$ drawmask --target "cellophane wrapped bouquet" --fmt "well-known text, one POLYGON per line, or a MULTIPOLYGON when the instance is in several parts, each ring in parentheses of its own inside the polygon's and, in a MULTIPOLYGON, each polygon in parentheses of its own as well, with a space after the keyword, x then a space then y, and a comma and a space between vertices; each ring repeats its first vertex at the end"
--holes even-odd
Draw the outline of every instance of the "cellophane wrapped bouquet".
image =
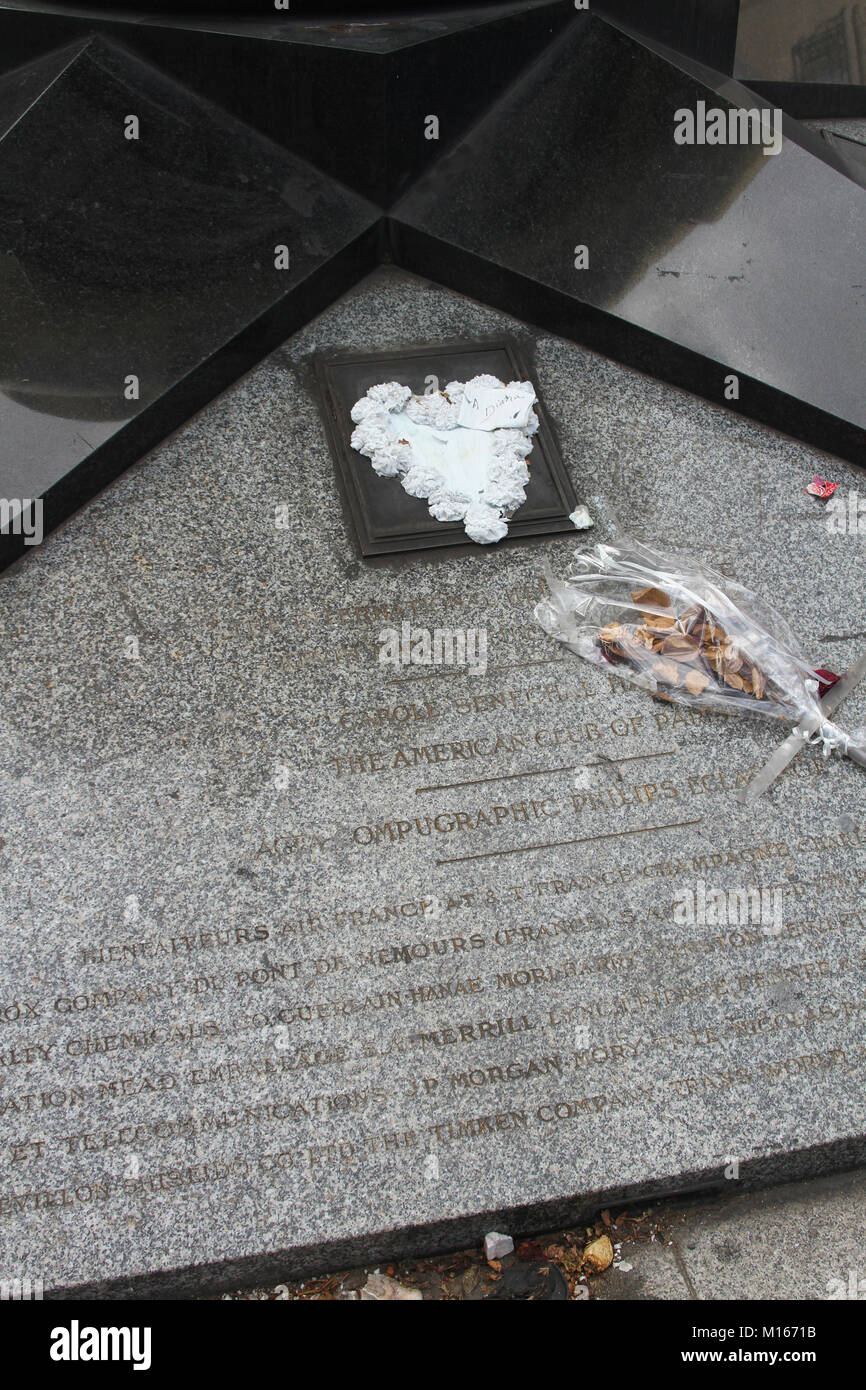
POLYGON ((563 581, 546 572, 551 595, 536 606, 535 615, 543 629, 580 656, 661 698, 699 708, 764 714, 797 725, 809 741, 822 743, 826 755, 836 748, 861 760, 866 743, 854 740, 825 717, 818 700, 820 677, 805 661, 786 621, 754 593, 684 555, 665 554, 630 538, 618 544, 602 544, 575 551, 576 571, 563 581))

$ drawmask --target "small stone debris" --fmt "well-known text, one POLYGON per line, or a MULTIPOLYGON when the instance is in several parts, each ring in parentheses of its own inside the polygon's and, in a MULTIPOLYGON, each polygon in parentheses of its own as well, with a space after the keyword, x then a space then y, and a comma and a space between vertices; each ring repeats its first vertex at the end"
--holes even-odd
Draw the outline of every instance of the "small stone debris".
POLYGON ((610 1267, 613 1261, 613 1249, 610 1239, 607 1235, 602 1235, 588 1244, 583 1253, 584 1267, 592 1273, 602 1272, 610 1267))
POLYGON ((489 1263, 500 1260, 514 1251, 514 1243, 511 1237, 502 1233, 491 1231, 485 1236, 484 1243, 485 1257, 489 1263))
POLYGON ((360 1301, 423 1301, 423 1296, 420 1290, 408 1288, 389 1276, 378 1274, 371 1274, 360 1292, 360 1301))
POLYGON ((626 1273, 634 1268, 628 1257, 639 1246, 654 1243, 671 1244, 668 1223, 680 1218, 669 1213, 663 1228, 653 1208, 618 1212, 602 1211, 593 1225, 572 1228, 517 1241, 498 1231, 489 1231, 485 1240, 474 1247, 440 1255, 361 1268, 276 1285, 223 1293, 222 1299, 325 1301, 412 1301, 543 1300, 569 1298, 575 1301, 592 1298, 594 1279, 612 1267, 626 1273), (487 1242, 507 1242, 509 1252, 499 1257, 489 1258, 487 1242))
POLYGON ((568 517, 576 529, 580 530, 589 529, 595 524, 586 506, 582 505, 577 507, 575 511, 568 517))

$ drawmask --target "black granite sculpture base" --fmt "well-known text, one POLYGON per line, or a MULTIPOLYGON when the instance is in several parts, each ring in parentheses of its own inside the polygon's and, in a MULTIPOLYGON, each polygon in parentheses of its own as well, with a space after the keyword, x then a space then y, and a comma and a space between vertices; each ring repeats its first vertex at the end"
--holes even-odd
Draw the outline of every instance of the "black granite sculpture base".
MULTIPOLYGON (((284 338, 386 259, 856 462, 866 457, 861 317, 866 264, 862 241, 863 191, 848 153, 786 119, 775 153, 762 140, 677 142, 679 114, 762 107, 755 93, 705 64, 731 65, 732 7, 723 0, 667 0, 648 17, 626 0, 587 12, 564 0, 498 4, 315 24, 308 14, 168 20, 0 9, 0 67, 30 59, 0 80, 0 500, 41 503, 45 533, 284 338)), ((25 551, 24 538, 7 525, 0 535, 0 569, 25 551)))
MULTIPOLYGON (((292 332, 372 269, 378 259, 377 209, 114 44, 95 37, 35 61, 0 80, 0 498, 40 501, 46 533, 292 332)), ((10 529, 0 536, 0 568, 23 552, 24 538, 10 529)))

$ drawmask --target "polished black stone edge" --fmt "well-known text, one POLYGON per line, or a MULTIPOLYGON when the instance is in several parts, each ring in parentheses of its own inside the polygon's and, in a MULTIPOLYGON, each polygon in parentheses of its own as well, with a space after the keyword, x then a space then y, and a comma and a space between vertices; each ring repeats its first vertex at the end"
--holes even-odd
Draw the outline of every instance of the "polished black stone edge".
MULTIPOLYGON (((171 19, 182 21, 186 15, 271 22, 275 20, 275 0, 53 0, 61 14, 65 3, 73 16, 79 9, 104 11, 107 17, 125 18, 125 11, 131 11, 133 23, 141 16, 168 14, 171 19)), ((418 14, 426 18, 431 11, 435 18, 440 13, 469 8, 482 10, 507 2, 507 0, 469 0, 468 6, 465 0, 290 0, 289 11, 276 11, 277 21, 284 15, 288 23, 299 17, 305 21, 337 21, 348 15, 359 15, 370 18, 418 14)))
POLYGON ((740 4, 740 0, 590 0, 589 10, 642 38, 649 38, 674 47, 680 52, 704 62, 726 75, 734 71, 740 4))
POLYGON ((499 16, 483 7, 468 28, 430 35, 390 51, 314 44, 298 39, 272 39, 254 30, 239 33, 156 22, 134 23, 130 16, 111 12, 90 18, 0 8, 0 75, 72 43, 97 38, 125 47, 133 56, 301 158, 382 208, 389 206, 499 97, 502 79, 513 80, 575 14, 570 0, 546 0, 538 7, 499 16), (398 138, 399 113, 412 105, 413 75, 440 92, 444 130, 441 143, 425 141, 410 154, 411 144, 398 138), (329 101, 316 103, 313 93, 327 89, 329 101))
MULTIPOLYGON (((165 1271, 124 1280, 116 1280, 45 1290, 46 1301, 190 1299, 208 1294, 370 1265, 391 1259, 427 1256, 480 1245, 486 1232, 497 1228, 521 1239, 536 1233, 589 1224, 606 1208, 622 1208, 681 1198, 697 1199, 730 1196, 731 1184, 721 1177, 718 1164, 709 1169, 696 1169, 638 1184, 608 1188, 570 1198, 504 1208, 420 1226, 412 1225, 348 1239, 295 1247, 241 1259, 165 1271)), ((744 1161, 736 1185, 738 1193, 852 1170, 866 1164, 866 1137, 853 1137, 744 1161)))
POLYGON ((771 106, 780 108, 788 114, 799 119, 851 118, 866 117, 866 86, 851 84, 790 82, 755 80, 748 79, 748 87, 771 106))
POLYGON ((753 107, 756 103, 768 110, 779 108, 783 111, 783 131, 785 138, 794 142, 850 179, 852 174, 844 161, 813 131, 800 123, 802 118, 832 119, 835 114, 857 115, 857 111, 835 113, 826 108, 830 92, 859 94, 866 115, 866 87, 827 86, 823 84, 781 83, 746 83, 745 79, 716 71, 701 60, 672 48, 650 36, 642 35, 635 29, 621 25, 622 29, 642 45, 663 58, 666 62, 691 76, 696 82, 714 91, 724 101, 735 107, 753 107), (806 92, 812 92, 819 111, 812 113, 795 110, 806 92))
MULTIPOLYGON (((397 266, 631 367, 861 466, 866 458, 866 430, 739 372, 740 400, 733 403, 724 399, 724 378, 737 367, 711 359, 642 328, 391 218, 382 218, 116 432, 43 496, 43 531, 46 536, 173 431, 383 262, 397 266)), ((0 533, 0 573, 32 549, 21 535, 0 533)))
MULTIPOLYGON (((381 221, 371 226, 301 282, 116 432, 43 495, 43 529, 46 536, 194 414, 375 269, 382 259, 383 225, 381 221)), ((23 536, 0 532, 0 572, 34 547, 26 544, 23 536)))
POLYGON ((606 312, 389 217, 389 235, 395 264, 458 292, 664 381, 863 467, 866 456, 866 430, 739 371, 735 365, 716 361, 606 312), (734 371, 740 379, 740 399, 734 402, 724 399, 725 377, 734 371))

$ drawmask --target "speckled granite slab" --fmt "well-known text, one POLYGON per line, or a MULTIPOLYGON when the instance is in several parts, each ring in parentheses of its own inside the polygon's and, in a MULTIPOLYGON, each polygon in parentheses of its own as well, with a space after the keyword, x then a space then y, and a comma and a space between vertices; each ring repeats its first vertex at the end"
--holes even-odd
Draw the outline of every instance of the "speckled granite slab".
MULTIPOLYGON (((856 469, 422 281, 384 270, 318 319, 3 576, 0 676, 0 1111, 0 1275, 43 1278, 47 1293, 175 1294, 476 1238, 492 1225, 524 1231, 631 1196, 793 1177, 862 1161, 864 1145, 864 781, 860 769, 806 751, 751 813, 733 795, 782 738, 770 723, 677 715, 556 650, 531 622, 545 557, 565 572, 577 534, 504 547, 363 561, 356 557, 309 375, 312 353, 417 339, 514 332, 530 356, 579 499, 589 505, 601 540, 622 524, 668 545, 687 545, 784 608, 814 661, 840 669, 861 654, 864 538, 827 532, 822 505, 802 490, 815 472, 834 478, 848 498, 862 482, 856 469), (381 665, 381 633, 414 627, 486 630, 487 672, 381 665), (677 924, 676 894, 697 887, 777 892, 778 921, 677 924)), ((866 691, 840 711, 850 728, 866 722, 866 691)))

